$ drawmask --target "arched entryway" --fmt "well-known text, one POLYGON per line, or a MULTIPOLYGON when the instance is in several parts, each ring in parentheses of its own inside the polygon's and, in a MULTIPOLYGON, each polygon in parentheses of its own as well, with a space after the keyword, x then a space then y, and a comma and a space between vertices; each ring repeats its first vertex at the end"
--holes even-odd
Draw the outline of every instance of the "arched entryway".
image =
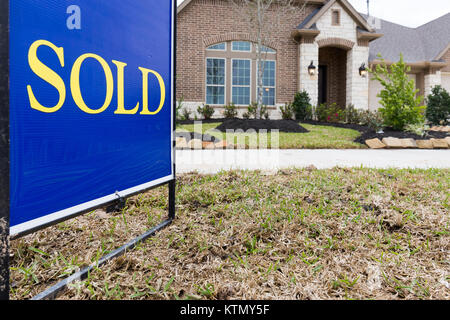
POLYGON ((318 100, 319 104, 325 103, 330 104, 336 103, 339 107, 343 108, 346 106, 347 68, 347 50, 336 47, 326 47, 319 48, 319 76, 318 83, 319 87, 318 94, 318 100))

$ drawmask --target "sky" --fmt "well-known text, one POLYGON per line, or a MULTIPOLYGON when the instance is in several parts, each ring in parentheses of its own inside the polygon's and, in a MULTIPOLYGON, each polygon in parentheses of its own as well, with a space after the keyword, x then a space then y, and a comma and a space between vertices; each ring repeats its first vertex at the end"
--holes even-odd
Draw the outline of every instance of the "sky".
MULTIPOLYGON (((450 0, 370 0, 370 13, 371 15, 382 19, 409 27, 415 28, 444 15, 450 12, 450 0)), ((355 8, 358 11, 362 13, 367 13, 367 0, 348 0, 355 8)), ((185 0, 178 0, 178 5, 185 0)))

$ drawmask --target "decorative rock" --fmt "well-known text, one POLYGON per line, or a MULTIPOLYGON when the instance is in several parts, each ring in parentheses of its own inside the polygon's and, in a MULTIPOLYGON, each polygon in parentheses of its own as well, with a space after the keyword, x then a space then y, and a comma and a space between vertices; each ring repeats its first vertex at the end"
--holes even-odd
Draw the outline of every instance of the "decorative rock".
POLYGON ((215 149, 215 146, 213 142, 207 141, 203 141, 202 144, 203 149, 215 149))
POLYGON ((403 146, 401 140, 397 138, 391 137, 387 137, 389 138, 383 138, 382 141, 387 147, 388 148, 403 148, 403 146))
POLYGON ((193 149, 202 149, 203 145, 202 141, 198 139, 193 139, 188 142, 188 148, 193 149))
POLYGON ((228 145, 226 141, 225 140, 221 140, 223 141, 216 142, 214 146, 215 146, 216 149, 224 149, 228 147, 228 145))
POLYGON ((403 148, 417 148, 417 145, 415 140, 411 138, 408 138, 404 139, 400 139, 402 144, 403 148))
POLYGON ((416 140, 417 147, 420 149, 433 149, 433 145, 431 141, 429 140, 416 140))
POLYGON ((184 149, 188 147, 188 144, 185 138, 183 137, 177 137, 176 140, 176 148, 184 149))
POLYGON ((386 148, 386 145, 377 138, 373 138, 375 139, 370 139, 365 141, 369 148, 374 149, 379 149, 386 148))
POLYGON ((448 143, 447 143, 446 139, 431 139, 432 145, 433 143, 433 148, 438 149, 448 149, 449 147, 448 143))
POLYGON ((450 137, 446 137, 445 139, 449 147, 450 147, 450 137))

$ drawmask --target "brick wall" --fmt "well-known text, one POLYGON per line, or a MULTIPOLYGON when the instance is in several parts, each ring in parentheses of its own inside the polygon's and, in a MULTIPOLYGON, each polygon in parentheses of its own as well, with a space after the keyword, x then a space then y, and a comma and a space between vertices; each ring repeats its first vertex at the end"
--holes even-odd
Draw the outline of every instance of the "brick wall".
MULTIPOLYGON (((227 1, 217 0, 195 0, 178 14, 177 43, 177 99, 183 96, 185 101, 196 101, 200 102, 205 100, 205 53, 206 45, 214 36, 229 35, 225 38, 230 39, 230 33, 245 38, 249 31, 247 25, 232 8, 227 1)), ((282 103, 292 101, 295 94, 298 90, 298 45, 289 35, 318 5, 308 5, 305 12, 286 14, 281 20, 279 31, 273 33, 270 44, 276 44, 277 56, 277 82, 276 103, 282 103)), ((236 40, 248 40, 246 39, 232 39, 236 40)))

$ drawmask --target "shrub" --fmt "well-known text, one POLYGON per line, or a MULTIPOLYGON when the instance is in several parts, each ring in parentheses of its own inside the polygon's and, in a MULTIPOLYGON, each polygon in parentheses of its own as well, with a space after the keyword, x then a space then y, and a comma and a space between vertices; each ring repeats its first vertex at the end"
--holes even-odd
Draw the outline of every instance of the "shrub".
POLYGON ((384 124, 384 118, 381 112, 377 110, 378 111, 372 111, 366 110, 360 113, 361 121, 363 123, 376 132, 378 132, 384 129, 385 125, 384 124))
POLYGON ((361 111, 355 108, 353 104, 351 104, 347 106, 344 111, 344 120, 346 123, 353 124, 359 124, 361 121, 361 111))
POLYGON ((322 122, 335 123, 343 121, 345 118, 345 111, 340 108, 335 104, 337 103, 333 103, 331 104, 321 104, 315 108, 315 115, 318 121, 322 122))
POLYGON ((422 123, 420 124, 410 124, 405 127, 405 131, 415 134, 419 136, 425 136, 428 130, 429 130, 429 126, 426 125, 422 123))
POLYGON ((207 120, 211 118, 215 111, 211 106, 207 105, 202 105, 204 106, 200 106, 197 108, 197 112, 203 116, 203 118, 207 120))
POLYGON ((308 108, 309 108, 311 104, 309 94, 304 90, 296 93, 292 105, 295 116, 297 120, 306 120, 308 115, 308 108))
POLYGON ((189 120, 190 118, 190 116, 191 112, 186 108, 185 107, 182 111, 181 118, 181 120, 189 120))
POLYGON ((259 113, 258 110, 258 105, 256 102, 252 102, 248 107, 247 112, 243 114, 243 117, 246 119, 250 119, 248 118, 252 117, 255 119, 262 119, 264 116, 265 120, 269 118, 269 114, 267 108, 267 106, 263 105, 259 108, 259 113))
POLYGON ((432 124, 439 125, 446 125, 450 120, 450 95, 445 89, 438 85, 432 88, 432 92, 427 98, 428 105, 426 111, 426 117, 428 121, 432 124))
POLYGON ((375 70, 370 70, 375 80, 379 81, 384 88, 378 95, 382 106, 379 110, 382 115, 386 125, 397 130, 404 130, 407 125, 422 123, 424 119, 424 115, 425 107, 420 105, 423 99, 423 96, 416 96, 419 90, 415 88, 415 82, 408 77, 407 73, 412 69, 407 66, 403 59, 403 55, 401 53, 399 62, 392 64, 389 68, 384 62, 380 65, 376 65, 375 70))
POLYGON ((231 105, 227 105, 223 108, 225 108, 224 113, 225 118, 236 118, 238 113, 236 107, 234 103, 229 104, 231 105))
POLYGON ((292 120, 292 119, 294 116, 294 112, 292 103, 286 103, 285 106, 281 106, 280 109, 282 117, 282 119, 287 120, 292 120))

